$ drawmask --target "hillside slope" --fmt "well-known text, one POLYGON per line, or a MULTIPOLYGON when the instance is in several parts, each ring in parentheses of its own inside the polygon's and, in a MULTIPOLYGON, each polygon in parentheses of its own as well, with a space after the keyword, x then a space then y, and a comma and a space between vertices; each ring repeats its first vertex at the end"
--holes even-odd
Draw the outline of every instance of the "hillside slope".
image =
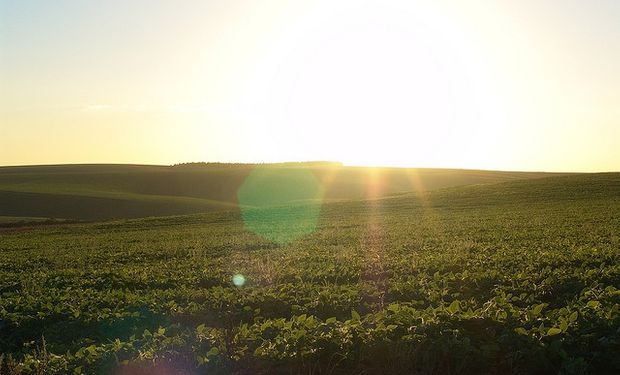
POLYGON ((475 184, 484 184, 549 176, 554 174, 544 173, 433 169, 377 168, 346 167, 333 163, 292 163, 267 165, 231 164, 219 164, 168 166, 128 165, 70 165, 7 167, 0 168, 0 216, 27 217, 43 217, 90 220, 184 214, 235 209, 237 205, 237 190, 255 168, 268 169, 284 177, 302 169, 312 174, 324 190, 324 201, 370 198, 405 192, 421 192, 450 187, 475 184))

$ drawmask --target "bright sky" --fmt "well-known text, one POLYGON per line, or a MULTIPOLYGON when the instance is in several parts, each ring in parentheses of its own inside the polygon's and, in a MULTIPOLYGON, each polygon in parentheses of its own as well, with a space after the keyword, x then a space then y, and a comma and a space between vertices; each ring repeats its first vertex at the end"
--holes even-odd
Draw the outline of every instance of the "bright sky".
POLYGON ((281 0, 257 1, 160 1, 150 0, 62 1, 0 0, 0 165, 103 162, 162 164, 192 161, 229 161, 252 162, 331 160, 357 165, 370 165, 564 171, 620 171, 620 0, 424 1, 303 1, 281 0))

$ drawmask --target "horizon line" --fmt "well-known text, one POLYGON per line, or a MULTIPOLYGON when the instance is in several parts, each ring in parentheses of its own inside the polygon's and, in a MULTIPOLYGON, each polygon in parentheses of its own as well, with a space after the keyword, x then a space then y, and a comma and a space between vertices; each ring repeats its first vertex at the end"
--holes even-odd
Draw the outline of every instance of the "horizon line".
POLYGON ((259 162, 214 161, 186 162, 166 164, 129 163, 109 162, 87 162, 65 163, 0 165, 0 168, 18 168, 41 167, 82 166, 114 166, 159 167, 180 167, 224 165, 249 166, 264 165, 309 165, 314 164, 319 167, 322 164, 327 165, 331 165, 335 167, 354 168, 383 169, 409 169, 432 170, 460 170, 475 171, 498 172, 531 173, 577 174, 594 173, 619 173, 620 171, 612 170, 584 171, 562 171, 540 170, 502 169, 469 168, 459 167, 451 167, 443 166, 439 167, 417 166, 374 165, 348 164, 339 161, 319 160, 310 160, 306 161, 259 162))

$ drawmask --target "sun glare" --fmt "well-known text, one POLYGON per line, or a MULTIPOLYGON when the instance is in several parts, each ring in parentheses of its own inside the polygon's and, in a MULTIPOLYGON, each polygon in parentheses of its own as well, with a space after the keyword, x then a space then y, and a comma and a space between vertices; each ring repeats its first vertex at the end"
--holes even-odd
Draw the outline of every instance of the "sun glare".
POLYGON ((479 145, 482 140, 494 132, 499 117, 492 112, 501 110, 490 93, 488 76, 471 68, 472 62, 453 26, 439 14, 423 7, 406 7, 404 4, 375 8, 344 6, 340 9, 320 7, 309 13, 264 51, 253 72, 229 106, 235 109, 235 121, 252 123, 259 129, 257 137, 265 147, 277 147, 278 155, 287 154, 286 160, 308 160, 307 154, 320 154, 316 158, 338 160, 351 165, 382 166, 441 166, 460 161, 474 162, 484 160, 483 148, 471 149, 470 145, 479 145))
POLYGON ((6 7, 0 27, 0 43, 3 47, 0 112, 8 126, 2 133, 2 162, 9 165, 90 162, 171 164, 195 160, 238 162, 268 162, 334 160, 349 165, 576 171, 617 169, 620 151, 613 141, 619 138, 617 48, 605 41, 612 40, 616 13, 583 4, 555 9, 546 2, 499 2, 443 0, 284 1, 270 0, 255 2, 199 1, 124 8, 105 2, 74 4, 68 14, 52 4, 18 12, 20 6, 6 7))

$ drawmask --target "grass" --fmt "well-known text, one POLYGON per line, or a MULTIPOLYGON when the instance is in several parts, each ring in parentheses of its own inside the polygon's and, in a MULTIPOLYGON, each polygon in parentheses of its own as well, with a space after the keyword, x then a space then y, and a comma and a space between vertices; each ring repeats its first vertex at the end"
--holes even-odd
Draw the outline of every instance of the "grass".
MULTIPOLYGON (((26 228, 5 228, 0 234, 0 353, 4 353, 1 373, 119 373, 312 374, 428 374, 617 373, 620 369, 620 232, 620 173, 548 177, 471 186, 451 187, 424 192, 324 203, 315 230, 286 244, 275 244, 247 230, 239 211, 26 228), (245 282, 240 288, 232 284, 233 275, 243 275, 245 282)), ((263 216, 265 221, 282 222, 278 214, 292 215, 287 206, 263 216)), ((295 214, 286 219, 295 224, 295 214)))

